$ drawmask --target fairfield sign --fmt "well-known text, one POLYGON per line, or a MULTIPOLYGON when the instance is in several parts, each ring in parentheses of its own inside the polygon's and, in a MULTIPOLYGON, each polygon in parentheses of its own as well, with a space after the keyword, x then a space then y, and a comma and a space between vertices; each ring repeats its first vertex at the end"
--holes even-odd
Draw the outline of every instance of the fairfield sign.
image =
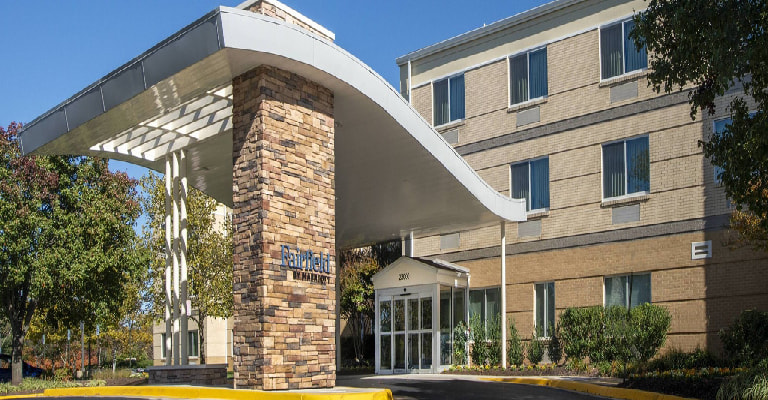
POLYGON ((294 279, 317 282, 325 284, 329 280, 331 273, 331 258, 330 253, 316 253, 311 250, 303 251, 297 247, 293 249, 288 245, 281 245, 281 266, 286 267, 292 270, 294 279))

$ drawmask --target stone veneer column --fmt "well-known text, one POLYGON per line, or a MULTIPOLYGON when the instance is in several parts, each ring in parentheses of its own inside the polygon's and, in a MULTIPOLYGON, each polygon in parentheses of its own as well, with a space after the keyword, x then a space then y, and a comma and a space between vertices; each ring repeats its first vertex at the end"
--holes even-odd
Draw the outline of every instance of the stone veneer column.
POLYGON ((298 75, 269 66, 260 66, 235 78, 233 82, 233 199, 234 249, 234 367, 236 388, 287 389, 333 387, 335 383, 335 212, 333 92, 298 75), (331 255, 331 269, 325 282, 295 279, 292 271, 281 265, 281 244, 331 255))

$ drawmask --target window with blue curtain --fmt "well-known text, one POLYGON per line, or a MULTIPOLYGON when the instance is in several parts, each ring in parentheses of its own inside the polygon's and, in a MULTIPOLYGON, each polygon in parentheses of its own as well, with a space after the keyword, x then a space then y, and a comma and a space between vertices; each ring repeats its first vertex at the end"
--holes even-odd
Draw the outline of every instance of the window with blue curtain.
POLYGON ((609 198, 618 197, 634 193, 650 191, 650 179, 649 146, 648 137, 644 136, 619 142, 603 145, 603 198, 609 198))
POLYGON ((620 23, 600 28, 601 75, 601 79, 606 79, 624 74, 630 72, 647 68, 647 53, 644 47, 638 51, 635 46, 635 41, 628 36, 634 27, 634 22, 630 19, 620 23))
POLYGON ((511 189, 512 198, 521 199, 526 199, 526 211, 536 210, 540 210, 549 208, 549 176, 548 157, 511 165, 511 176, 512 180, 511 189))
POLYGON ((433 120, 434 126, 442 125, 456 120, 465 119, 465 95, 464 74, 433 82, 433 120))
POLYGON ((544 97, 548 95, 547 70, 547 56, 546 47, 536 50, 515 56, 509 59, 510 67, 510 103, 514 105, 520 103, 533 99, 544 97))

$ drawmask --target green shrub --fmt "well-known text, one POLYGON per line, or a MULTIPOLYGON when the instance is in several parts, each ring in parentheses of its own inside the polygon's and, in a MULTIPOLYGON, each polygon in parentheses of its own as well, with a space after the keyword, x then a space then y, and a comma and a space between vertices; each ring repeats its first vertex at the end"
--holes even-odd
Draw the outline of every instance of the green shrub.
POLYGON ((749 400, 768 399, 768 359, 763 359, 757 363, 754 367, 725 381, 720 387, 716 396, 717 400, 749 400))
POLYGON ((698 348, 691 352, 685 352, 679 349, 673 349, 668 350, 657 358, 650 361, 647 365, 647 370, 652 371, 682 370, 687 369, 698 369, 712 367, 726 367, 725 361, 707 351, 698 348))
POLYGON ((474 341, 470 355, 473 365, 485 365, 488 357, 488 348, 486 340, 487 338, 485 327, 482 318, 476 314, 470 318, 469 330, 470 334, 469 339, 474 341))
POLYGON ((524 353, 522 344, 520 336, 513 319, 509 324, 508 336, 508 340, 507 359, 509 365, 522 365, 524 358, 524 353))
POLYGON ((488 350, 487 354, 489 365, 501 365, 501 318, 499 314, 497 314, 488 319, 487 324, 486 323, 487 335, 488 350))
POLYGON ((579 308, 569 308, 564 311, 560 318, 561 337, 563 344, 563 348, 567 358, 576 359, 581 359, 596 354, 598 340, 596 335, 600 335, 603 329, 602 316, 603 308, 598 306, 593 307, 579 308))
POLYGON ((54 380, 59 381, 68 381, 72 379, 73 375, 72 376, 72 372, 69 368, 63 367, 65 368, 59 368, 55 369, 53 374, 54 378, 54 380))
POLYGON ((562 359, 563 351, 562 343, 560 339, 559 325, 554 328, 550 327, 549 332, 550 339, 547 348, 550 361, 555 364, 559 364, 560 360, 562 359))
POLYGON ((453 334, 453 363, 457 365, 463 365, 467 364, 467 344, 469 337, 469 333, 466 324, 461 320, 454 329, 453 334))
POLYGON ((560 319, 560 335, 566 355, 569 359, 589 357, 591 362, 611 361, 618 360, 625 364, 633 361, 646 362, 656 354, 665 341, 671 318, 666 308, 649 304, 644 304, 628 310, 624 307, 617 306, 605 308, 601 307, 571 308, 565 310, 560 319))
POLYGON ((659 349, 664 345, 670 325, 671 319, 669 312, 666 308, 645 303, 631 309, 630 313, 632 324, 632 339, 629 344, 634 352, 631 359, 640 362, 645 363, 656 355, 659 349))
POLYGON ((768 312, 764 312, 755 310, 746 310, 739 315, 732 325, 720 331, 719 334, 721 340, 727 357, 738 365, 750 365, 755 363, 756 361, 768 358, 768 312))
POLYGON ((535 332, 531 335, 531 339, 526 349, 527 357, 530 363, 535 365, 538 364, 542 361, 544 353, 544 345, 541 340, 537 339, 540 335, 535 332))

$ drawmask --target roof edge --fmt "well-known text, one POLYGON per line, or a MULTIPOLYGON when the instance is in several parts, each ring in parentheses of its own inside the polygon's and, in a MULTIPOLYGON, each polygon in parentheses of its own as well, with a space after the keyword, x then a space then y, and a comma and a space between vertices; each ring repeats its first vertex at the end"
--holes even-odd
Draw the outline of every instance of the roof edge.
POLYGON ((395 61, 398 66, 403 66, 409 62, 421 59, 450 48, 487 36, 504 29, 514 26, 559 10, 569 6, 583 2, 588 0, 555 0, 481 27, 414 51, 398 57, 395 61))

